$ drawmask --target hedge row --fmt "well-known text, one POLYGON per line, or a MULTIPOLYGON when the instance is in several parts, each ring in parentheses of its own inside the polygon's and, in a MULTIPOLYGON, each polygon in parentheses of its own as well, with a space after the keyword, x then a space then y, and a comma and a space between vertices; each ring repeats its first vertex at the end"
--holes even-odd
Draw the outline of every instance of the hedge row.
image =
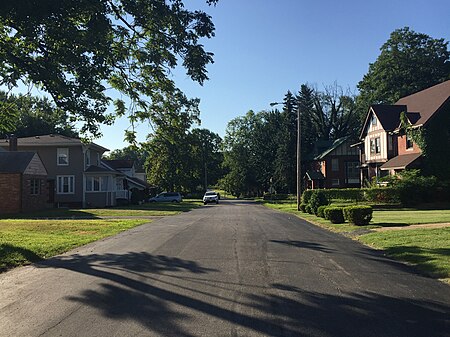
MULTIPOLYGON (((315 213, 318 217, 322 217, 330 221, 335 224, 343 223, 346 221, 353 224, 358 225, 368 225, 372 218, 373 210, 371 206, 360 205, 356 205, 344 207, 332 206, 328 206, 322 205, 317 208, 317 212, 315 213)), ((301 204, 304 208, 301 207, 301 211, 313 214, 311 206, 308 204, 301 204)))

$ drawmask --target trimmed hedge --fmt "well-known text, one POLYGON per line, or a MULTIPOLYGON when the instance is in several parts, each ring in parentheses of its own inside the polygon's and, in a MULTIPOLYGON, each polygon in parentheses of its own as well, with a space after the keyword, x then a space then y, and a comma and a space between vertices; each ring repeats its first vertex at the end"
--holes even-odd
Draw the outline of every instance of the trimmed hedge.
POLYGON ((306 213, 313 214, 313 211, 310 205, 308 204, 306 204, 305 209, 306 213))
POLYGON ((348 222, 359 226, 364 225, 368 225, 372 217, 373 210, 371 206, 359 205, 356 205, 352 206, 348 206, 343 208, 343 211, 344 219, 348 221, 348 222))
POLYGON ((310 197, 309 199, 309 203, 308 203, 311 207, 314 214, 317 215, 317 210, 319 206, 324 206, 329 204, 329 202, 325 192, 325 190, 313 190, 313 192, 310 197))
POLYGON ((263 200, 285 200, 290 199, 290 195, 288 194, 275 194, 265 193, 263 196, 263 200))
POLYGON ((333 223, 336 224, 340 224, 345 222, 343 214, 343 208, 341 207, 331 206, 325 208, 324 211, 325 218, 329 220, 333 223))
POLYGON ((303 213, 307 213, 306 210, 306 208, 307 204, 305 203, 301 203, 300 205, 300 209, 303 213))
POLYGON ((329 207, 325 205, 321 205, 323 206, 319 206, 317 210, 317 216, 323 218, 324 218, 325 214, 324 216, 324 211, 326 207, 329 207))

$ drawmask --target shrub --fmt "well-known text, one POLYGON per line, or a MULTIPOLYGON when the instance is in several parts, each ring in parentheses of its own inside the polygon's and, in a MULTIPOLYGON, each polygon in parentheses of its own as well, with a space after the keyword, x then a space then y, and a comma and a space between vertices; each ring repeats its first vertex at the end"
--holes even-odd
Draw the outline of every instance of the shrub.
POLYGON ((313 214, 313 212, 312 208, 308 203, 305 207, 305 209, 306 213, 313 214))
POLYGON ((307 204, 303 203, 300 204, 300 209, 303 213, 307 213, 306 208, 307 204))
POLYGON ((313 193, 312 193, 308 203, 311 207, 313 211, 313 213, 317 215, 317 210, 319 206, 324 206, 329 204, 328 198, 323 190, 313 190, 313 193))
POLYGON ((319 206, 317 210, 317 216, 320 217, 324 218, 324 209, 328 206, 323 205, 321 206, 319 206))
POLYGON ((348 221, 350 223, 357 225, 368 225, 372 217, 373 210, 371 206, 359 205, 356 205, 352 206, 344 207, 343 210, 344 219, 348 221))
POLYGON ((301 198, 301 202, 307 204, 308 204, 311 196, 314 190, 305 190, 302 194, 301 198))
POLYGON ((325 218, 329 220, 333 223, 335 224, 339 224, 344 223, 343 208, 341 207, 337 207, 333 206, 335 207, 326 207, 324 211, 325 218))
POLYGON ((399 190, 394 187, 375 187, 373 188, 364 189, 364 199, 367 201, 377 203, 399 203, 400 199, 399 190))
POLYGON ((289 195, 287 194, 276 194, 264 193, 263 198, 263 200, 285 200, 289 199, 289 195))

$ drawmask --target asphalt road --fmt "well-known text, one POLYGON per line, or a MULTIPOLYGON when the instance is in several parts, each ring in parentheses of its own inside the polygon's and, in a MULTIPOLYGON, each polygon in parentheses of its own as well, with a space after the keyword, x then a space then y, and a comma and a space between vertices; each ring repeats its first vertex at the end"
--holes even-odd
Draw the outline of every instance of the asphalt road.
POLYGON ((450 336, 450 286, 417 274, 413 269, 385 258, 380 254, 351 240, 311 225, 295 217, 270 210, 250 202, 225 201, 218 205, 209 205, 181 215, 164 218, 33 266, 21 268, 0 275, 0 336, 211 336, 320 336, 365 337, 402 336, 411 337, 450 336))

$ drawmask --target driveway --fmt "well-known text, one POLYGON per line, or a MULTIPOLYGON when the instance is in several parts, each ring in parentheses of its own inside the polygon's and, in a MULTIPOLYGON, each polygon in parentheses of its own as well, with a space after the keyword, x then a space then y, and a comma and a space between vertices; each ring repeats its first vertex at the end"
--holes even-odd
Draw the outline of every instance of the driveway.
POLYGON ((424 277, 405 265, 389 260, 379 253, 345 237, 323 230, 296 217, 271 210, 252 202, 223 200, 219 205, 209 205, 175 216, 163 218, 35 265, 16 269, 0 275, 0 336, 301 336, 381 337, 386 336, 450 336, 450 287, 435 280, 424 277))

